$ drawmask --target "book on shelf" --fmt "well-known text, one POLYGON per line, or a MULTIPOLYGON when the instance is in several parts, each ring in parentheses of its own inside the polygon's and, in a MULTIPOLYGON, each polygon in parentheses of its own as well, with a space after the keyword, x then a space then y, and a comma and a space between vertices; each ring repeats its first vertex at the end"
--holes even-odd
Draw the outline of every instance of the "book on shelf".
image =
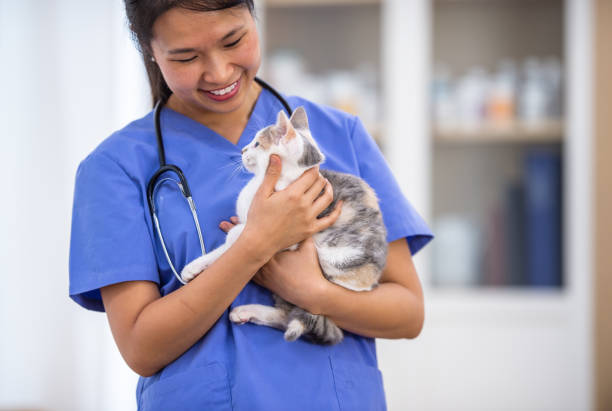
POLYGON ((509 181, 501 191, 503 201, 488 212, 482 262, 483 270, 480 285, 491 286, 562 287, 562 193, 561 158, 558 150, 541 148, 531 148, 526 151, 522 160, 523 176, 519 181, 509 181))
POLYGON ((541 286, 553 287, 562 285, 562 219, 561 158, 559 152, 551 149, 534 148, 527 151, 524 159, 525 203, 525 232, 526 236, 525 247, 527 285, 536 287, 541 286))
POLYGON ((506 284, 514 286, 521 286, 526 285, 527 281, 525 273, 525 254, 524 250, 525 238, 525 218, 524 195, 524 185, 519 181, 512 181, 506 186, 504 196, 504 212, 505 246, 505 250, 507 257, 507 279, 506 284))

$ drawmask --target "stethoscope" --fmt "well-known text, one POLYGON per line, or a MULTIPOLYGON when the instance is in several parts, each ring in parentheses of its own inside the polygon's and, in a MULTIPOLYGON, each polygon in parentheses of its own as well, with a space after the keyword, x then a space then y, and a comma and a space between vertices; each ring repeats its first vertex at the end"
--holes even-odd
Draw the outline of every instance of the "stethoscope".
MULTIPOLYGON (((197 232, 202 253, 202 256, 206 254, 201 227, 198 218, 194 201, 187 180, 182 171, 178 166, 170 164, 166 164, 165 152, 162 135, 160 120, 161 111, 165 103, 163 99, 156 103, 154 111, 154 118, 158 156, 160 165, 148 182, 147 189, 147 200, 153 223, 163 250, 166 259, 174 275, 181 284, 187 284, 180 276, 170 258, 161 230, 154 199, 157 190, 161 183, 168 181, 175 183, 188 203, 197 232), (178 181, 171 177, 165 173, 172 173, 178 177, 178 181), (160 177, 165 174, 163 178, 160 177)), ((255 77, 255 81, 263 88, 269 91, 280 101, 290 117, 293 111, 288 103, 275 89, 265 82, 257 77, 255 77)))

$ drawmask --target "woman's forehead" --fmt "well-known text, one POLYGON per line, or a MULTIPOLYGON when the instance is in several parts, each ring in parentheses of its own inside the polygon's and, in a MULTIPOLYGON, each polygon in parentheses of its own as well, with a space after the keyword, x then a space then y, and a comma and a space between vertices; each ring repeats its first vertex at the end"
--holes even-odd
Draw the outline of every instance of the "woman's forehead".
POLYGON ((153 28, 153 39, 165 52, 177 48, 196 48, 212 46, 235 32, 239 31, 253 23, 252 17, 247 7, 233 7, 235 8, 212 11, 195 11, 182 8, 173 8, 162 14, 155 22, 153 28))

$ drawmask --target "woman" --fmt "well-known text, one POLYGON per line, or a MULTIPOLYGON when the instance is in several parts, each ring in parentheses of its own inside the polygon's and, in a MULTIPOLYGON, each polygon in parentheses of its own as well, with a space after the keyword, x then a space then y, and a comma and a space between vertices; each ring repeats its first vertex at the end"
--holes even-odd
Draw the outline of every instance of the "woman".
MULTIPOLYGON (((423 296, 411 256, 431 239, 430 231, 403 196, 375 144, 355 117, 294 97, 287 99, 291 107, 306 106, 313 133, 327 159, 324 167, 360 175, 377 191, 390 243, 387 265, 378 288, 368 292, 354 292, 328 282, 322 275, 310 236, 334 223, 339 210, 320 220, 315 217, 331 203, 333 192, 315 168, 307 172, 285 190, 273 192, 282 164, 273 155, 265 180, 252 203, 247 224, 238 241, 206 271, 182 287, 167 262, 147 205, 147 183, 158 167, 153 113, 133 122, 104 141, 78 167, 75 191, 70 262, 70 296, 83 307, 106 312, 114 338, 126 363, 141 376, 137 390, 138 407, 143 410, 234 409, 262 410, 385 409, 385 401, 373 338, 415 338, 423 325, 423 296), (312 312, 326 315, 347 332, 342 343, 332 346, 316 345, 302 339, 288 344, 279 330, 251 324, 235 325, 228 320, 229 309, 249 302, 272 305, 271 292, 312 312), (281 248, 305 240, 298 251, 278 253, 281 248)), ((260 64, 259 41, 253 17, 253 1, 182 0, 126 1, 126 12, 146 65, 154 100, 166 101, 160 117, 168 163, 180 165, 190 184, 207 249, 211 250, 223 242, 238 193, 250 176, 231 167, 239 162, 241 150, 261 127, 272 124, 283 106, 273 94, 253 80, 260 64)), ((177 271, 202 253, 189 211, 173 183, 162 181, 155 193, 165 244, 177 271)))

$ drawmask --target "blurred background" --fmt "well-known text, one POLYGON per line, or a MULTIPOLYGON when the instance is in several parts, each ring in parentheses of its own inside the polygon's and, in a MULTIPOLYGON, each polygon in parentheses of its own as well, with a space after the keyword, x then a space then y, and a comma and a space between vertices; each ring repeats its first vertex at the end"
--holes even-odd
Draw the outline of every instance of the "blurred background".
MULTIPOLYGON (((359 115, 382 149, 407 197, 430 224, 437 238, 415 258, 426 296, 426 325, 420 337, 411 341, 377 340, 389 410, 612 410, 612 258, 606 248, 612 239, 611 141, 612 121, 607 110, 612 104, 612 51, 612 2, 603 0, 255 0, 264 56, 261 76, 286 94, 296 94, 359 115)), ((136 375, 121 361, 103 314, 84 311, 68 298, 68 252, 73 184, 77 164, 109 134, 150 110, 148 87, 140 59, 126 27, 122 1, 86 2, 74 0, 0 0, 0 70, 4 94, 0 104, 2 153, 5 164, 0 211, 0 255, 3 265, 0 292, 0 410, 134 410, 136 375)))

